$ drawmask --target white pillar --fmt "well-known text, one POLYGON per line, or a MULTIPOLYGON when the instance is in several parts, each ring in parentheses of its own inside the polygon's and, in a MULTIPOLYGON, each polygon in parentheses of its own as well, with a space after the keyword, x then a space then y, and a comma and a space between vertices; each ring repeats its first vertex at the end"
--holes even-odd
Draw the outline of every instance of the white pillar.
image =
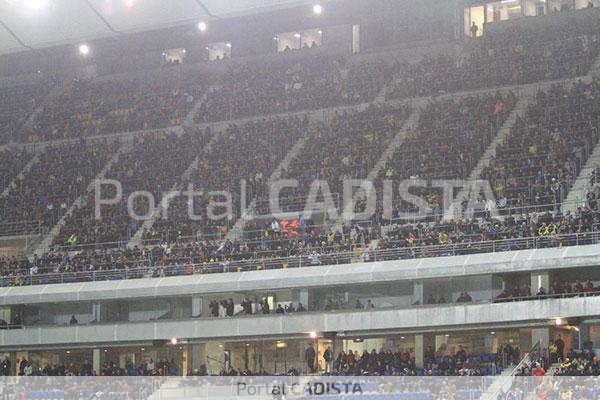
POLYGON ((420 304, 420 305, 424 304, 423 291, 423 281, 413 282, 413 303, 416 304, 420 304))
POLYGON ((548 272, 531 273, 531 289, 532 295, 535 295, 538 291, 541 286, 546 290, 546 293, 549 293, 550 287, 550 278, 548 272))
POLYGON ((94 371, 98 374, 100 374, 100 358, 101 352, 100 354, 100 349, 93 349, 92 365, 93 371, 94 371))
POLYGON ((201 296, 196 296, 192 297, 192 317, 198 317, 202 315, 203 309, 203 300, 201 296))
POLYGON ((416 335, 415 336, 415 349, 414 347, 415 355, 415 364, 416 368, 423 368, 424 366, 424 338, 423 334, 418 334, 416 335))

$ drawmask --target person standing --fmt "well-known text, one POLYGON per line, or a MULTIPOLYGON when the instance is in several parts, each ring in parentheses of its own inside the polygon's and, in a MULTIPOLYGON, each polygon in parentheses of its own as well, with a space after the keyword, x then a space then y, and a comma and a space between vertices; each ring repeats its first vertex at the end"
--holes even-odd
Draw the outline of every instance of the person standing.
POLYGON ((472 38, 476 38, 478 33, 479 29, 476 23, 476 22, 473 21, 471 26, 470 29, 471 36, 472 38))
POLYGON ((331 363, 333 359, 333 354, 330 346, 329 345, 323 355, 323 358, 325 362, 325 372, 327 373, 331 373, 331 363))
POLYGON ((316 372, 315 363, 316 354, 315 350, 312 345, 306 349, 305 354, 305 358, 306 364, 311 374, 316 372))

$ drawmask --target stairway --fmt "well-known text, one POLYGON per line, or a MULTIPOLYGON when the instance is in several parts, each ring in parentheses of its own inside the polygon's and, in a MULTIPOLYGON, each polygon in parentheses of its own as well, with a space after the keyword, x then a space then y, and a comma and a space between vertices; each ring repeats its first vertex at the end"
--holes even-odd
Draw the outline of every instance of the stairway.
POLYGON ((598 55, 598 56, 593 63, 590 68, 587 75, 593 77, 599 77, 600 75, 600 55, 598 55))
POLYGON ((519 115, 526 113, 529 103, 534 97, 532 93, 526 93, 522 95, 488 147, 470 174, 467 180, 467 186, 460 190, 453 202, 451 208, 444 213, 444 220, 451 220, 457 218, 462 215, 462 208, 461 203, 468 198, 474 183, 481 175, 484 168, 489 165, 490 160, 495 156, 496 149, 499 144, 503 143, 510 133, 519 115))
POLYGON ((118 162, 120 155, 125 152, 126 148, 127 147, 121 146, 113 156, 106 164, 103 168, 89 184, 85 192, 76 199, 67 211, 44 238, 34 251, 34 254, 40 256, 49 251, 56 237, 60 232, 66 221, 66 218, 72 215, 73 211, 78 207, 85 205, 85 202, 89 196, 95 189, 95 183, 97 180, 104 179, 108 172, 116 162, 118 162))
POLYGON ((600 142, 594 148, 590 156, 572 186, 564 200, 562 207, 562 212, 564 213, 568 212, 575 213, 578 207, 584 205, 587 193, 592 187, 590 180, 593 172, 596 168, 600 168, 600 142))
MULTIPOLYGON (((165 196, 156 207, 151 217, 144 222, 130 239, 127 245, 128 248, 133 248, 142 244, 143 234, 146 231, 150 230, 156 221, 161 218, 164 212, 168 207, 171 197, 165 196)), ((200 156, 196 156, 182 175, 180 179, 172 185, 169 192, 174 192, 182 190, 187 190, 187 184, 193 171, 197 169, 200 160, 200 156)), ((202 153, 210 152, 212 148, 220 136, 226 129, 225 125, 221 125, 216 128, 218 129, 213 129, 213 135, 202 151, 202 153)))
MULTIPOLYGON (((409 116, 380 157, 377 162, 367 176, 366 180, 370 182, 374 181, 385 167, 387 162, 393 155, 396 150, 401 146, 405 139, 408 132, 417 127, 421 113, 422 108, 426 106, 426 99, 419 99, 412 102, 411 106, 413 110, 409 116)), ((353 202, 344 207, 343 212, 335 222, 332 228, 333 231, 341 231, 343 223, 350 218, 345 218, 346 216, 350 216, 353 211, 353 204, 362 193, 358 192, 353 195, 353 202)))
POLYGON ((209 93, 213 90, 213 86, 209 86, 204 92, 200 98, 196 102, 194 106, 188 113, 184 119, 182 123, 182 127, 190 127, 194 125, 194 119, 200 108, 207 98, 209 93))
POLYGON ((510 377, 514 371, 511 369, 505 369, 501 374, 497 376, 492 384, 488 386, 479 399, 480 400, 496 400, 497 393, 502 387, 510 377))
MULTIPOLYGON (((299 154, 308 140, 307 136, 299 139, 271 175, 267 181, 267 187, 270 188, 273 183, 279 179, 280 179, 282 171, 288 168, 290 164, 299 154)), ((247 219, 252 217, 252 213, 256 206, 256 201, 254 198, 244 211, 242 216, 238 218, 234 226, 230 229, 225 238, 232 241, 241 236, 247 219)))
POLYGON ((24 179, 25 174, 27 174, 35 164, 37 164, 40 160, 39 154, 35 154, 32 158, 19 173, 7 187, 3 191, 0 195, 0 198, 4 198, 9 194, 12 189, 16 187, 16 182, 24 179))
POLYGON ((45 106, 53 102, 58 99, 63 92, 63 84, 64 83, 60 82, 50 89, 50 90, 43 99, 39 106, 29 115, 27 119, 19 130, 19 134, 22 134, 32 129, 36 119, 44 110, 45 106))

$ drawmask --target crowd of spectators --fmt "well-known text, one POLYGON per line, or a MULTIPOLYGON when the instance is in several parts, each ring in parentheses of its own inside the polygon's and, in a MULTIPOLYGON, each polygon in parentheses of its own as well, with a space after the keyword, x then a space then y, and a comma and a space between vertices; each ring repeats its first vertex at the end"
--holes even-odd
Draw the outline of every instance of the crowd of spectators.
MULTIPOLYGON (((362 111, 345 111, 335 115, 329 123, 318 123, 312 129, 307 141, 302 150, 281 173, 281 179, 298 179, 298 186, 294 188, 286 187, 279 194, 280 207, 283 212, 303 210, 314 181, 319 180, 326 182, 332 194, 334 205, 342 209, 343 181, 350 179, 365 179, 402 126, 409 113, 408 107, 403 105, 373 105, 362 111)), ((266 198, 258 203, 258 214, 265 214, 266 210, 260 210, 261 206, 265 207, 269 204, 266 198)), ((321 194, 316 200, 323 201, 321 194)))
POLYGON ((267 182, 274 171, 297 141, 308 134, 309 124, 307 117, 291 117, 266 119, 240 124, 231 124, 216 140, 208 151, 199 153, 199 164, 181 185, 187 189, 191 185, 198 195, 193 197, 191 205, 187 196, 178 196, 169 203, 169 218, 157 221, 150 230, 144 232, 143 236, 148 242, 161 243, 174 243, 175 241, 219 239, 225 235, 240 215, 242 194, 246 196, 246 206, 250 206, 252 200, 260 196, 265 197, 268 192, 267 182), (222 217, 210 219, 207 213, 212 202, 224 202, 228 199, 224 195, 210 192, 227 192, 232 197, 230 214, 225 206, 211 208, 213 215, 222 217), (189 207, 201 219, 191 220, 188 213, 189 207), (245 192, 242 187, 242 180, 245 180, 245 192))
POLYGON ((403 143, 387 161, 375 184, 379 202, 374 219, 378 223, 383 223, 385 219, 394 219, 403 213, 418 211, 421 216, 434 215, 438 221, 443 214, 443 189, 433 187, 432 180, 466 179, 493 139, 515 104, 515 98, 512 93, 504 96, 498 93, 478 96, 469 96, 458 100, 433 100, 421 113, 418 127, 408 133, 403 143), (398 185, 405 179, 421 179, 427 181, 427 187, 413 187, 409 192, 421 197, 427 201, 429 210, 416 210, 415 206, 400 199, 398 195, 398 185), (391 215, 383 215, 383 180, 391 180, 394 186, 394 194, 391 206, 391 215))
POLYGON ((0 191, 4 191, 23 169, 31 159, 33 155, 25 150, 15 149, 0 150, 0 191))
POLYGON ((25 140, 32 142, 142 130, 164 128, 180 124, 202 94, 202 86, 198 84, 174 81, 167 79, 162 80, 122 79, 116 78, 112 80, 75 80, 65 85, 62 93, 57 100, 45 106, 43 112, 35 119, 35 123, 25 140))
MULTIPOLYGON (((137 191, 148 191, 154 198, 154 207, 158 206, 164 194, 168 193, 195 158, 202 152, 205 131, 195 135, 187 135, 178 136, 174 133, 158 132, 152 134, 140 135, 135 138, 132 148, 120 154, 118 160, 104 177, 108 179, 113 179, 119 182, 122 188, 122 198, 115 204, 101 204, 99 208, 100 212, 100 220, 95 217, 95 199, 94 193, 89 194, 86 202, 80 207, 75 208, 71 216, 66 217, 66 223, 55 240, 55 245, 86 246, 94 247, 97 243, 112 243, 113 247, 126 242, 133 236, 143 221, 135 220, 128 212, 128 203, 130 194, 137 191)), ((145 196, 132 197, 132 207, 137 216, 143 216, 153 212, 151 205, 145 196)), ((101 199, 114 199, 117 194, 117 187, 113 185, 102 185, 100 192, 101 199)))
POLYGON ((572 215, 554 214, 547 212, 539 214, 510 215, 503 218, 480 218, 434 223, 410 223, 393 225, 378 242, 378 249, 404 249, 405 251, 394 256, 422 257, 479 252, 478 247, 490 241, 496 241, 494 251, 520 250, 530 248, 558 247, 578 244, 593 243, 591 235, 599 217, 596 213, 588 212, 572 215), (591 234, 584 239, 576 237, 586 233, 591 234))
POLYGON ((43 83, 30 84, 4 88, 0 89, 0 144, 4 144, 12 141, 18 141, 20 131, 27 119, 41 103, 44 97, 50 89, 51 85, 48 81, 43 83))
POLYGON ((15 186, 11 188, 7 196, 0 199, 0 218, 3 222, 4 232, 0 230, 0 234, 12 234, 11 225, 27 222, 33 222, 38 223, 47 228, 51 228, 66 212, 71 205, 80 195, 84 194, 90 182, 104 166, 116 150, 116 143, 99 142, 92 145, 79 143, 62 146, 48 146, 39 156, 39 160, 23 178, 15 181, 15 186))
POLYGON ((512 84, 525 84, 538 81, 581 76, 586 74, 600 50, 600 31, 594 18, 584 18, 582 14, 580 20, 545 24, 542 29, 538 26, 530 27, 523 25, 517 29, 487 34, 459 59, 446 54, 425 56, 419 63, 411 64, 404 61, 398 61, 388 67, 388 74, 393 76, 386 96, 391 99, 431 95, 442 92, 451 92, 512 84))
POLYGON ((331 107, 341 105, 356 104, 372 100, 386 83, 380 79, 371 79, 371 70, 368 64, 353 64, 342 58, 331 56, 320 56, 308 55, 300 60, 294 57, 286 57, 268 62, 245 62, 232 64, 227 72, 208 94, 195 118, 196 122, 220 121, 253 116, 331 107))
POLYGON ((536 102, 530 106, 525 116, 519 117, 507 138, 496 149, 496 154, 480 176, 491 183, 498 209, 531 207, 535 210, 554 209, 565 197, 575 178, 587 160, 599 138, 600 106, 597 99, 600 94, 600 80, 596 79, 589 84, 581 82, 575 83, 570 89, 558 84, 545 92, 539 92, 536 97, 536 102))
POLYGON ((542 299, 552 297, 576 297, 594 295, 598 294, 598 289, 589 278, 584 284, 580 281, 572 282, 566 281, 564 282, 554 281, 548 290, 541 285, 534 295, 531 290, 528 284, 507 286, 501 293, 494 298, 494 302, 502 302, 518 300, 525 300, 533 298, 537 298, 542 299))

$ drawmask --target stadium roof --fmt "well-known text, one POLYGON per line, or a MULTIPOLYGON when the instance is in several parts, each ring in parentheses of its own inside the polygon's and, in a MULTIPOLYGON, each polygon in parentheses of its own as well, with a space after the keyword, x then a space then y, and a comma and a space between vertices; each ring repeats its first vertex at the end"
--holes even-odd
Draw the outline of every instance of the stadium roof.
POLYGON ((218 19, 242 16, 313 4, 315 0, 0 0, 0 55, 41 48, 78 43, 85 41, 165 28, 203 21, 208 22, 218 19))

